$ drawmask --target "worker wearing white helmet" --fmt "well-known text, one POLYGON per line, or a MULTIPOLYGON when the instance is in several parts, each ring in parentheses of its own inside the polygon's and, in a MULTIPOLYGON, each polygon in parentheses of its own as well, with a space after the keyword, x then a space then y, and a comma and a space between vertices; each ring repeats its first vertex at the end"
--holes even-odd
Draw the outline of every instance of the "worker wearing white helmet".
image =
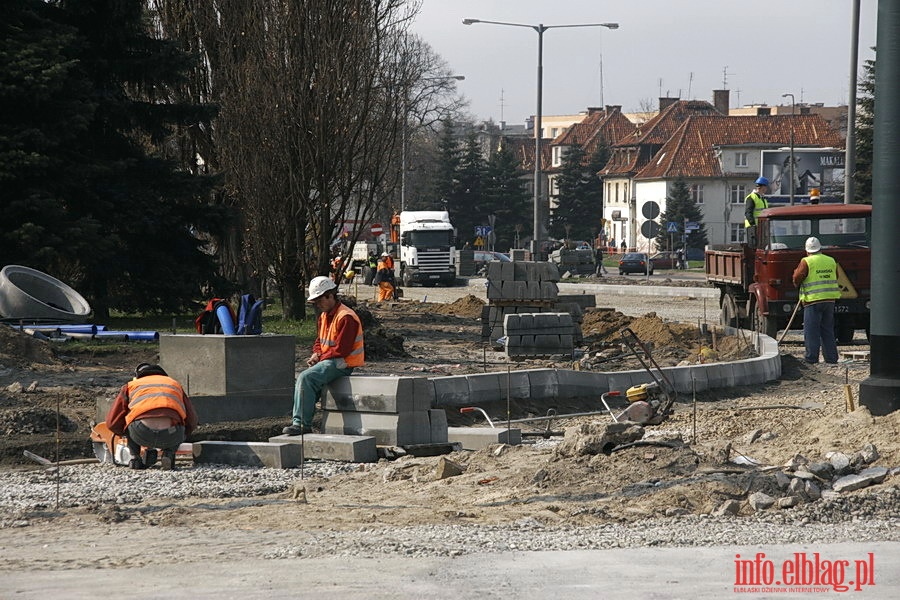
POLYGON ((324 387, 333 380, 350 375, 354 368, 364 365, 363 327, 359 319, 353 310, 341 302, 337 295, 337 286, 329 277, 321 276, 311 279, 308 290, 308 301, 314 304, 319 314, 317 336, 311 356, 306 360, 308 368, 300 373, 295 384, 292 424, 283 429, 283 434, 298 435, 311 432, 315 406, 324 387))
POLYGON ((821 243, 817 237, 809 237, 805 243, 806 256, 801 260, 792 277, 793 282, 800 290, 799 298, 803 306, 803 325, 805 348, 805 359, 807 363, 818 363, 820 348, 826 363, 837 363, 838 355, 834 330, 834 313, 836 300, 842 296, 837 276, 839 265, 833 258, 821 253, 821 243))

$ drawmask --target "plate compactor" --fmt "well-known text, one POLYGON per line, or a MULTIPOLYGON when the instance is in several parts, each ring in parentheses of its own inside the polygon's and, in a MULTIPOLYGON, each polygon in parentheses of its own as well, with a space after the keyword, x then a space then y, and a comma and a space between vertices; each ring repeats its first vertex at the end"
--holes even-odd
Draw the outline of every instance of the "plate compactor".
MULTIPOLYGON (((633 386, 626 391, 626 398, 628 402, 628 407, 618 415, 614 415, 606 403, 606 399, 602 397, 603 402, 616 422, 623 420, 645 425, 654 425, 662 423, 670 414, 677 395, 673 385, 653 358, 649 348, 641 342, 630 328, 625 328, 619 332, 623 341, 631 350, 633 355, 638 359, 653 381, 633 386)), ((618 392, 611 392, 607 395, 622 395, 618 392)))

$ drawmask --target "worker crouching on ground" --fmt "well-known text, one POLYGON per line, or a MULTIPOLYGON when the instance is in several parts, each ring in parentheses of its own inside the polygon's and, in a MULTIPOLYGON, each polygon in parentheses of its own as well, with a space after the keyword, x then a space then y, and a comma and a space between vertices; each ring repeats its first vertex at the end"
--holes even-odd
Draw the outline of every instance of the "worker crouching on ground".
POLYGON ((809 237, 805 243, 806 256, 801 260, 792 277, 794 284, 800 288, 800 300, 803 305, 803 325, 805 349, 805 362, 813 364, 819 361, 820 346, 826 363, 833 364, 837 362, 838 356, 834 328, 834 316, 835 302, 841 295, 837 277, 838 265, 834 259, 821 253, 821 242, 815 237, 809 237))
POLYGON ((168 375, 158 364, 141 363, 136 369, 134 378, 122 387, 106 417, 106 424, 114 434, 126 437, 131 459, 129 466, 133 469, 145 469, 156 463, 158 449, 162 449, 161 468, 165 470, 175 469, 175 458, 177 449, 198 425, 198 419, 190 400, 180 384, 168 375), (148 448, 145 457, 141 458, 141 446, 148 448))
POLYGON ((308 302, 312 302, 319 313, 317 335, 312 354, 307 360, 308 368, 300 373, 295 384, 292 425, 283 428, 283 434, 298 435, 312 432, 312 423, 316 404, 324 387, 337 378, 350 375, 354 368, 364 365, 363 325, 354 311, 342 303, 336 295, 337 287, 328 277, 320 276, 310 281, 308 302))
POLYGON ((379 286, 379 292, 378 301, 393 300, 395 284, 393 266, 393 260, 387 252, 384 252, 378 262, 375 276, 373 282, 379 286))

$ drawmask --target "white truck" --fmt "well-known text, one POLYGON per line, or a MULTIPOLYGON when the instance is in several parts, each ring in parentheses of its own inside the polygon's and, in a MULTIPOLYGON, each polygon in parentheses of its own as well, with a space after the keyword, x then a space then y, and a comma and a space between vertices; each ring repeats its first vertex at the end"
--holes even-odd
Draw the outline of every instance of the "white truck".
POLYGON ((454 285, 456 278, 455 253, 455 228, 451 225, 448 211, 402 211, 400 215, 398 228, 400 280, 405 287, 417 283, 424 285, 440 284, 450 286, 454 285))

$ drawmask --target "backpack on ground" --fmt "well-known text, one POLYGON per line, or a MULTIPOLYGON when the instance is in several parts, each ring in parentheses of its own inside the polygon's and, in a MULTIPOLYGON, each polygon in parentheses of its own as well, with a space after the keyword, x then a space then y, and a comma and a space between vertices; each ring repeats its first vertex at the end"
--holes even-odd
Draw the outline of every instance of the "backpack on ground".
POLYGON ((218 308, 223 306, 227 308, 230 315, 232 324, 237 320, 233 309, 226 300, 219 298, 212 298, 208 302, 205 308, 195 320, 195 326, 198 333, 203 334, 220 334, 225 333, 217 313, 218 308))

